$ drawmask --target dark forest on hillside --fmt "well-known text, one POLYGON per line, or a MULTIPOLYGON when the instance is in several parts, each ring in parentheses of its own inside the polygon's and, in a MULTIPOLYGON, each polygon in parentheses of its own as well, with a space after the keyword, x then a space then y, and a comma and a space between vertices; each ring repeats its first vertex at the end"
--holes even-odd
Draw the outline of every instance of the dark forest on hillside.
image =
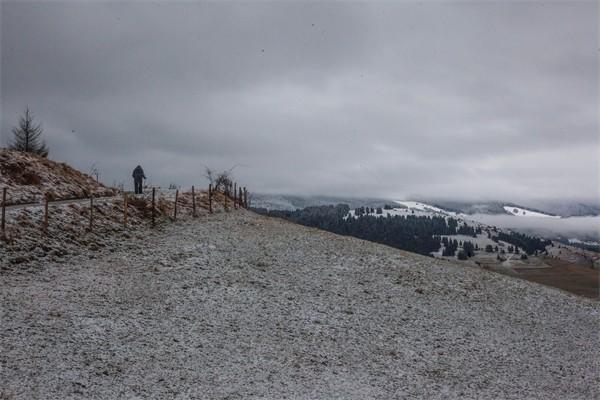
MULTIPOLYGON (((445 248, 443 256, 454 256, 458 249, 459 242, 444 240, 439 236, 460 234, 475 237, 482 230, 458 221, 453 217, 446 218, 439 216, 389 216, 384 218, 373 215, 385 213, 385 210, 360 208, 355 210, 357 216, 353 218, 346 218, 350 211, 350 207, 345 204, 309 207, 295 211, 281 210, 269 210, 261 208, 254 209, 254 211, 264 215, 286 219, 302 225, 318 228, 338 234, 356 237, 362 239, 384 244, 404 250, 426 255, 439 250, 443 244, 445 248)), ((502 240, 520 247, 528 254, 533 254, 536 250, 543 251, 549 242, 541 239, 513 232, 508 233, 500 232, 491 238, 496 241, 502 240)), ((459 244, 463 249, 460 256, 471 257, 475 248, 471 242, 466 241, 459 244)))

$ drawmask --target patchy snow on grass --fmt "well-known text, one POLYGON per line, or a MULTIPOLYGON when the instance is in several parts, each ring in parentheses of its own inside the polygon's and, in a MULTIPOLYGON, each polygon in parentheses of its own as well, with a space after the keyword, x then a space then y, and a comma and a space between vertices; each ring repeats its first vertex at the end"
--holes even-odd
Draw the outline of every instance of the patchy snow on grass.
POLYGON ((92 259, 85 253, 59 264, 50 261, 33 273, 0 273, 2 308, 0 328, 0 399, 115 399, 119 398, 296 399, 496 399, 519 398, 556 399, 591 399, 599 397, 600 341, 598 334, 599 303, 541 285, 352 238, 344 237, 243 211, 187 219, 144 232, 142 237, 121 238, 124 245, 100 247, 92 259))
POLYGON ((458 214, 457 213, 450 211, 445 210, 431 205, 419 202, 413 201, 394 201, 398 204, 400 204, 411 210, 426 211, 441 214, 454 216, 458 214))
MULTIPOLYGON (((141 195, 129 196, 127 207, 128 220, 126 226, 124 219, 124 198, 117 197, 96 199, 94 203, 92 230, 89 225, 90 211, 90 202, 78 200, 50 203, 48 210, 48 226, 44 225, 44 207, 39 205, 13 206, 7 209, 5 238, 0 233, 0 273, 42 268, 50 262, 59 263, 66 262, 70 256, 86 254, 92 257, 101 248, 120 248, 127 245, 128 239, 148 234, 151 229, 152 207, 150 191, 141 195)), ((155 214, 156 229, 161 229, 174 218, 174 209, 175 191, 157 191, 155 214)), ((191 192, 182 190, 178 195, 177 219, 190 219, 194 213, 191 192)), ((206 215, 208 211, 208 193, 196 190, 196 216, 206 215)), ((224 196, 220 193, 214 193, 212 207, 214 212, 224 212, 224 196)), ((232 202, 228 201, 228 209, 232 209, 232 202)))
POLYGON ((571 238, 567 240, 569 241, 568 242, 573 244, 582 244, 592 246, 600 246, 600 242, 594 241, 583 241, 577 238, 571 238))
POLYGON ((519 207, 511 206, 503 206, 504 209, 508 214, 521 217, 526 217, 549 218, 561 218, 560 216, 556 216, 534 211, 519 207))
POLYGON ((7 187, 7 204, 14 204, 42 202, 47 195, 51 200, 69 199, 86 197, 92 194, 97 197, 114 195, 117 191, 98 182, 88 175, 80 172, 66 164, 53 161, 49 159, 32 154, 5 149, 0 149, 0 190, 7 187))

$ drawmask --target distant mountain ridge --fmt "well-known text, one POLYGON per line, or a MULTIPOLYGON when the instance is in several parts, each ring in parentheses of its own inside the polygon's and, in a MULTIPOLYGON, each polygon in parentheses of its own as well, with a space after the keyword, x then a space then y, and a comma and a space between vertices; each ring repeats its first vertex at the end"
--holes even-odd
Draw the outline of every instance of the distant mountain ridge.
POLYGON ((365 197, 363 198, 356 198, 329 196, 308 196, 294 195, 272 194, 259 194, 252 194, 252 207, 257 208, 263 208, 269 210, 282 210, 293 211, 297 209, 301 209, 312 206, 335 205, 343 203, 348 204, 351 208, 355 208, 363 206, 376 207, 382 207, 386 204, 393 204, 392 200, 365 197))
MULTIPOLYGON (((553 216, 569 217, 576 216, 596 216, 600 215, 600 203, 566 201, 562 202, 556 201, 536 201, 519 203, 495 201, 481 202, 467 202, 436 200, 429 200, 429 204, 451 211, 464 213, 469 215, 476 214, 508 214, 504 208, 505 206, 521 208, 535 212, 553 216)), ((424 203, 428 200, 422 200, 424 203)))
MULTIPOLYGON (((555 201, 545 201, 527 202, 523 204, 518 204, 513 202, 491 201, 474 202, 445 200, 435 200, 421 198, 417 201, 451 212, 470 215, 477 214, 504 215, 514 215, 505 210, 505 206, 522 209, 551 216, 571 217, 576 216, 600 216, 600 203, 567 201, 563 202, 555 201)), ((397 199, 387 199, 368 197, 361 197, 311 196, 276 194, 259 194, 253 194, 252 207, 263 208, 270 210, 295 210, 311 206, 334 205, 342 203, 347 204, 352 208, 364 206, 369 207, 382 207, 386 204, 395 204, 397 199)))

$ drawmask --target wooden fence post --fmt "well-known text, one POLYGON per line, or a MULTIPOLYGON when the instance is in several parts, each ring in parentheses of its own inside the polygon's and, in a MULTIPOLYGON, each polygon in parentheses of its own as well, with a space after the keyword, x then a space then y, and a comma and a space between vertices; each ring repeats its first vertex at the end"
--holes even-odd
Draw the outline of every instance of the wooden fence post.
POLYGON ((209 195, 209 213, 213 214, 212 213, 212 184, 209 184, 208 197, 209 195))
POLYGON ((44 230, 48 229, 49 225, 49 198, 48 194, 45 194, 44 213, 44 217, 43 228, 44 230))
POLYGON ((93 194, 91 194, 90 199, 90 205, 89 224, 89 230, 92 231, 93 227, 93 216, 94 198, 93 194))
POLYGON ((239 187, 238 199, 240 206, 240 207, 244 207, 243 201, 242 188, 243 187, 239 187))
POLYGON ((234 183, 233 194, 233 199, 234 209, 237 209, 237 183, 234 183))
POLYGON ((177 216, 177 212, 178 194, 178 190, 177 188, 175 196, 174 211, 174 216, 173 220, 176 221, 177 216))
POLYGON ((155 187, 153 187, 152 190, 152 225, 154 228, 155 224, 155 187))
POLYGON ((192 186, 192 198, 193 214, 194 219, 196 216, 196 200, 195 195, 194 186, 192 186))
POLYGON ((2 204, 1 219, 1 223, 0 221, 1 226, 2 236, 5 237, 5 227, 6 225, 5 221, 6 215, 6 207, 7 189, 8 188, 4 187, 2 193, 2 204))
POLYGON ((228 194, 229 190, 228 185, 226 185, 224 191, 224 208, 227 213, 229 211, 228 206, 228 194))
POLYGON ((124 227, 127 227, 128 209, 128 197, 126 192, 124 192, 124 217, 123 221, 124 227))
POLYGON ((245 208, 248 208, 248 203, 247 190, 245 186, 244 189, 244 200, 245 208))

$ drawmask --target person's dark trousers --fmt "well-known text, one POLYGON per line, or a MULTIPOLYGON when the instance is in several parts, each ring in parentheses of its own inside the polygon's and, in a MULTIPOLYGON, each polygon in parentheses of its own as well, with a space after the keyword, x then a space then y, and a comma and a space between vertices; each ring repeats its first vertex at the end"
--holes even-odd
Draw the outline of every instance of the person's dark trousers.
POLYGON ((135 179, 134 182, 135 190, 135 194, 142 194, 142 179, 135 179))

